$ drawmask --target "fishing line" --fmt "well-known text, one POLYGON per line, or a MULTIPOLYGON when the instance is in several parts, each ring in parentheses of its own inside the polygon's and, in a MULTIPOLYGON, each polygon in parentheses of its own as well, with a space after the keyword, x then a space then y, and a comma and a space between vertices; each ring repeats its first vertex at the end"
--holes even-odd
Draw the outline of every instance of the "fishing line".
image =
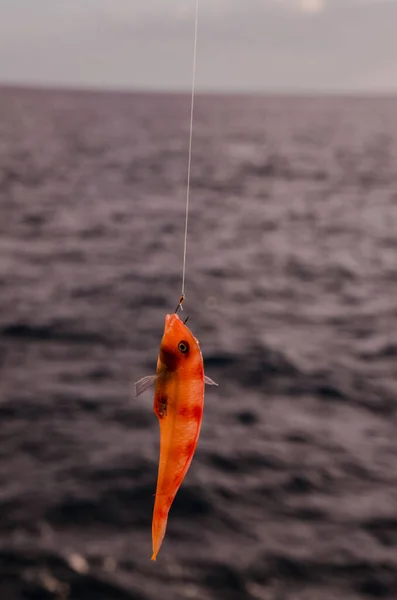
POLYGON ((186 267, 187 245, 188 220, 189 212, 190 186, 191 173, 192 151, 193 127, 194 108, 195 92, 196 72, 197 41, 198 33, 199 1, 200 0, 196 0, 195 21, 194 46, 193 57, 192 82, 191 100, 190 121, 189 143, 188 160, 187 185, 186 198, 186 207, 185 226, 184 241, 183 260, 182 279, 181 298, 178 307, 182 308, 182 304, 185 298, 185 287, 186 267))

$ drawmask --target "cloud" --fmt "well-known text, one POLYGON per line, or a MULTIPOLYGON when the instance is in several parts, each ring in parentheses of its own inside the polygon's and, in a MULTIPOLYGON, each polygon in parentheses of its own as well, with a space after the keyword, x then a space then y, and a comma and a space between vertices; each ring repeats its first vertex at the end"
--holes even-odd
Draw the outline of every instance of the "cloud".
MULTIPOLYGON (((397 89, 397 70, 394 65, 397 48, 395 25, 397 21, 397 2, 388 0, 225 0, 200 0, 200 14, 197 83, 199 88, 206 89, 320 91, 367 89, 382 90, 397 89)), ((163 89, 188 88, 190 83, 195 0, 62 0, 0 0, 0 80, 110 87, 158 87, 163 89)))
POLYGON ((298 4, 299 9, 303 12, 305 13, 314 14, 322 11, 325 7, 325 0, 300 0, 298 4))

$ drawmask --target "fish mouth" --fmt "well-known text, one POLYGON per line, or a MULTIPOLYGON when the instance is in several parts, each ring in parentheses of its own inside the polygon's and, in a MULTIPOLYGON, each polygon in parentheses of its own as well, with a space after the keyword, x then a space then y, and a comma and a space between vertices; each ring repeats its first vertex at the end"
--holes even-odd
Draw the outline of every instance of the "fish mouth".
POLYGON ((184 335, 186 330, 184 325, 179 316, 174 313, 169 315, 166 315, 165 320, 165 335, 174 335, 178 337, 184 335))
POLYGON ((177 323, 182 323, 181 319, 179 317, 176 313, 171 313, 173 314, 167 314, 165 318, 165 325, 168 327, 172 327, 177 323))
POLYGON ((179 317, 174 313, 165 316, 165 328, 163 338, 160 347, 160 361, 166 366, 167 370, 174 371, 177 369, 180 358, 177 349, 178 342, 185 337, 186 337, 183 324, 179 317))

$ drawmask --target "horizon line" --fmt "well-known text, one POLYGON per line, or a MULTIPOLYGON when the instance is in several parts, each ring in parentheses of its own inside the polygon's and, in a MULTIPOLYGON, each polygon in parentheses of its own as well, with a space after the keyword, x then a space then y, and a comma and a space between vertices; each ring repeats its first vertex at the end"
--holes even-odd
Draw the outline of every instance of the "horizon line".
MULTIPOLYGON (((195 91, 195 96, 215 96, 264 97, 268 96, 275 97, 279 96, 288 97, 317 97, 388 98, 397 96, 397 89, 383 90, 371 90, 370 88, 356 89, 342 88, 338 89, 306 88, 264 88, 258 89, 224 88, 218 88, 199 86, 195 91)), ((137 94, 170 95, 187 96, 191 94, 191 90, 187 87, 175 87, 170 88, 151 86, 124 86, 51 82, 25 82, 0 80, 0 90, 21 90, 42 92, 59 92, 113 94, 137 94)))

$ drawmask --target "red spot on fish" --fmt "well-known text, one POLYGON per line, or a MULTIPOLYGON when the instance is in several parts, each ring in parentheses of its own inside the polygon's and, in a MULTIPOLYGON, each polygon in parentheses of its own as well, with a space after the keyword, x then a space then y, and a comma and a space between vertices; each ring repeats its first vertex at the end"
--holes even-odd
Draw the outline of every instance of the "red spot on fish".
POLYGON ((187 444, 185 448, 186 455, 189 457, 193 455, 195 451, 196 446, 196 442, 191 442, 187 444))
POLYGON ((200 420, 202 417, 203 410, 202 407, 203 406, 197 405, 191 408, 191 418, 196 420, 200 420))
POLYGON ((178 415, 184 418, 191 420, 195 420, 197 421, 201 419, 203 411, 202 406, 198 405, 197 405, 189 407, 190 406, 184 406, 180 407, 178 411, 178 415))
POLYGON ((178 412, 178 416, 185 417, 183 418, 188 418, 190 415, 190 408, 187 406, 183 406, 179 408, 178 412))

